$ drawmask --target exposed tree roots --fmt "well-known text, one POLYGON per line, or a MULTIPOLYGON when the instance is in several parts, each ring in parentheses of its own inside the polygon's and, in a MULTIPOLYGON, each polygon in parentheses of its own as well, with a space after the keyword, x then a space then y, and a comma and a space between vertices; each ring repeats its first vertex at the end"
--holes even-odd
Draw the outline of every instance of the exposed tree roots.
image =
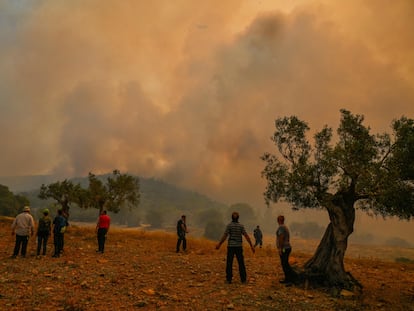
POLYGON ((358 280, 354 278, 350 272, 346 272, 346 279, 340 281, 342 282, 331 283, 327 280, 329 279, 326 275, 322 273, 318 273, 307 271, 299 271, 296 267, 295 271, 297 272, 297 279, 294 285, 302 286, 306 289, 311 288, 318 288, 328 290, 331 294, 331 295, 336 297, 340 295, 342 290, 346 290, 358 295, 362 294, 363 286, 358 280))

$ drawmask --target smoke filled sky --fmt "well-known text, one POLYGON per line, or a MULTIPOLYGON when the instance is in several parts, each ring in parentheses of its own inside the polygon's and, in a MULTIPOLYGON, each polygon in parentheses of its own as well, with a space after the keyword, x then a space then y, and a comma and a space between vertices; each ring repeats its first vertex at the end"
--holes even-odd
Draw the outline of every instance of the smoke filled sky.
POLYGON ((399 0, 296 1, 288 0, 212 0, 208 1, 178 0, 137 1, 133 0, 0 0, 0 176, 52 174, 65 178, 110 172, 115 169, 145 177, 155 177, 180 186, 195 190, 227 203, 245 202, 261 205, 265 183, 260 174, 265 164, 259 158, 266 151, 275 151, 270 138, 274 130, 274 120, 278 117, 295 115, 308 122, 312 129, 319 129, 325 124, 337 128, 341 107, 364 116, 374 133, 388 131, 392 120, 403 116, 414 118, 414 2, 399 0))

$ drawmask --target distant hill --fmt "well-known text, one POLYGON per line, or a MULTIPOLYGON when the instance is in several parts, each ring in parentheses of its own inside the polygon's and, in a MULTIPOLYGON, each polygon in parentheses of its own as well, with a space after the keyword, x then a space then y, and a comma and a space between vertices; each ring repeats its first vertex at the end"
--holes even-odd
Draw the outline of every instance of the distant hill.
POLYGON ((0 176, 0 184, 7 186, 9 190, 15 193, 18 192, 25 192, 37 189, 39 189, 42 184, 46 184, 51 183, 57 180, 55 176, 51 175, 33 175, 29 176, 0 176))
MULTIPOLYGON (((146 178, 138 177, 140 181, 141 199, 141 203, 146 204, 152 203, 155 204, 162 204, 167 202, 176 206, 184 210, 191 210, 194 206, 205 207, 210 207, 213 205, 216 207, 223 207, 224 204, 215 201, 202 194, 190 190, 184 189, 157 179, 151 178, 146 178)), ((15 193, 36 193, 40 188, 42 184, 49 184, 64 179, 59 179, 52 175, 33 175, 31 176, 0 176, 0 184, 7 186, 9 190, 15 193)), ((86 187, 88 181, 87 177, 82 178, 77 178, 69 179, 86 187)), ((109 175, 99 175, 98 178, 103 180, 109 175)))
MULTIPOLYGON (((207 210, 227 211, 228 206, 222 203, 213 200, 205 195, 189 190, 178 187, 157 179, 139 177, 141 197, 139 206, 136 210, 130 211, 122 211, 118 214, 112 217, 118 222, 130 225, 136 225, 140 223, 151 223, 151 219, 155 219, 160 222, 159 226, 172 226, 179 217, 184 213, 192 216, 193 223, 196 215, 207 210)), ((26 196, 29 200, 32 208, 38 209, 53 205, 53 201, 43 201, 38 198, 39 190, 42 184, 48 184, 64 179, 59 179, 50 175, 43 175, 39 176, 30 176, 0 177, 0 184, 7 186, 12 192, 26 196)), ((76 206, 71 209, 71 219, 79 221, 88 221, 95 220, 96 216, 96 210, 81 210, 76 206)), ((88 183, 87 177, 70 179, 75 183, 80 183, 83 187, 87 187, 88 183)), ((96 176, 104 181, 108 174, 96 176)))

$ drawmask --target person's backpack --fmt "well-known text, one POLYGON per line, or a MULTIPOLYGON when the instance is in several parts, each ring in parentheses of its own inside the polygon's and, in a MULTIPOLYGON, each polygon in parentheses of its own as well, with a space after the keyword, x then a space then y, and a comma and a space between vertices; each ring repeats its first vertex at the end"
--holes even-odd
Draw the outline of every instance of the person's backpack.
POLYGON ((41 218, 40 220, 39 218, 39 222, 38 231, 40 233, 49 233, 51 225, 51 219, 49 218, 41 218))

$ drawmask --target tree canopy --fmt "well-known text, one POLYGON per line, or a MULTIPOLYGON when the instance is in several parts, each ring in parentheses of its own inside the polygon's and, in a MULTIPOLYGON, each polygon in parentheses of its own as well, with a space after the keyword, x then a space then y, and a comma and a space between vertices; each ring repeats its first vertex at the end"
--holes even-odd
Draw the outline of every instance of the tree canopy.
POLYGON ((9 216, 16 216, 22 209, 25 205, 29 205, 29 202, 27 198, 21 195, 16 195, 12 192, 11 192, 7 186, 1 185, 0 186, 0 215, 9 216))
POLYGON ((88 178, 89 184, 87 188, 83 188, 79 183, 75 183, 69 180, 60 181, 47 185, 42 184, 38 198, 45 199, 52 198, 60 205, 66 215, 69 215, 69 209, 71 204, 75 204, 82 208, 97 208, 100 212, 104 209, 115 213, 119 212, 122 207, 127 206, 131 207, 139 205, 140 197, 139 178, 126 174, 121 174, 119 170, 114 170, 113 173, 106 178, 106 182, 90 172, 88 178))
POLYGON ((65 216, 68 217, 71 204, 75 203, 81 206, 81 202, 82 194, 83 190, 79 183, 75 184, 71 181, 66 179, 65 180, 52 183, 48 185, 42 184, 40 190, 38 197, 41 199, 45 200, 50 198, 56 201, 58 205, 60 205, 65 216))
POLYGON ((262 158, 266 163, 262 176, 268 180, 264 196, 267 203, 283 200, 292 204, 294 209, 311 208, 323 208, 328 211, 330 223, 314 256, 305 266, 307 272, 322 275, 328 284, 350 287, 354 284, 344 270, 343 261, 349 235, 353 232, 356 207, 371 214, 386 216, 396 216, 402 219, 411 219, 414 215, 414 120, 403 117, 392 122, 392 133, 371 134, 368 126, 364 125, 364 117, 343 109, 341 113, 341 120, 334 140, 332 128, 325 126, 313 136, 313 145, 308 139, 310 129, 307 123, 294 116, 281 118, 275 121, 276 129, 272 139, 277 148, 278 154, 265 153, 262 158))
POLYGON ((335 145, 332 144, 332 129, 326 126, 314 135, 314 142, 313 146, 308 142, 307 135, 309 129, 308 125, 294 116, 277 119, 275 123, 276 131, 272 138, 278 149, 280 157, 266 152, 262 158, 267 164, 261 175, 266 178, 268 183, 264 194, 266 202, 276 202, 282 200, 292 203, 295 208, 327 208, 327 203, 339 195, 348 194, 350 199, 357 203, 357 207, 384 216, 397 216, 404 219, 410 219, 414 214, 414 120, 403 117, 392 122, 393 135, 387 133, 376 135, 370 134, 370 128, 363 125, 364 117, 360 115, 352 115, 348 110, 341 110, 341 121, 337 132, 338 136, 335 145))

